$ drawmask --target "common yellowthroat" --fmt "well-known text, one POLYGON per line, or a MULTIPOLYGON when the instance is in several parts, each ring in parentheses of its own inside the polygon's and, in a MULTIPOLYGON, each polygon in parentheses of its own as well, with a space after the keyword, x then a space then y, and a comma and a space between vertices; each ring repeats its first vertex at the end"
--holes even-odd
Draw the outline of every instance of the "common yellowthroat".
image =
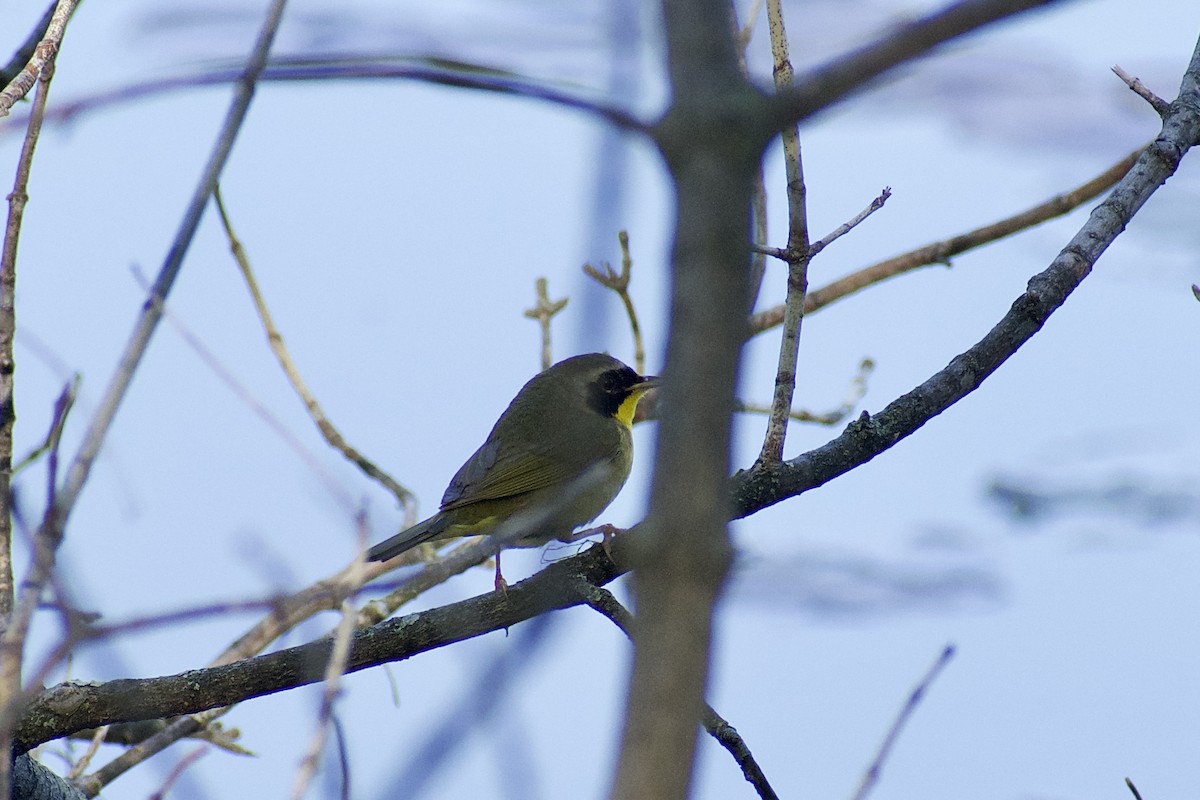
MULTIPOLYGON (((540 546, 555 538, 567 538, 576 528, 593 520, 606 508, 626 482, 632 463, 632 422, 639 398, 658 384, 658 378, 640 376, 635 370, 609 355, 594 353, 571 357, 548 368, 526 383, 497 421, 483 445, 462 465, 444 493, 438 513, 372 547, 367 554, 368 561, 384 561, 425 542, 490 532, 511 519, 515 527, 510 543, 521 547, 540 546)), ((497 559, 497 588, 504 586, 497 559)))

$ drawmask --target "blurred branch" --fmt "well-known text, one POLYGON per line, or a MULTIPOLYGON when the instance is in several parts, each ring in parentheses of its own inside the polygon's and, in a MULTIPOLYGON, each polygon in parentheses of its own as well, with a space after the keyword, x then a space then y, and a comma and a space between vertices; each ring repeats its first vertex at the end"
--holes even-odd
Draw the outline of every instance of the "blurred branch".
MULTIPOLYGON (((53 70, 53 64, 63 37, 67 23, 74 11, 78 0, 58 0, 40 40, 33 48, 24 67, 7 81, 7 85, 0 92, 0 117, 7 116, 11 111, 12 106, 32 89, 35 83, 46 69, 53 70)), ((44 110, 36 112, 40 118, 44 113, 44 110)), ((44 79, 48 82, 49 76, 44 79)))
POLYGON ((637 314, 629 290, 632 262, 627 231, 622 230, 617 233, 622 255, 621 273, 616 273, 606 261, 603 265, 603 272, 589 263, 583 266, 583 271, 600 285, 616 293, 623 303, 630 324, 634 347, 634 369, 640 374, 645 375, 645 353, 643 339, 637 314))
POLYGON ((327 443, 342 454, 365 474, 379 483, 392 493, 404 510, 405 526, 415 524, 416 515, 414 495, 349 444, 329 419, 301 376, 268 309, 243 245, 234 232, 219 186, 214 185, 213 195, 231 250, 251 295, 271 348, 286 376, 327 443))
MULTIPOLYGON (((701 721, 707 732, 732 755, 742 771, 744 776, 763 800, 779 800, 777 796, 744 740, 737 731, 707 703, 701 721)), ((634 625, 633 615, 607 590, 589 583, 580 583, 577 587, 581 598, 586 604, 613 622, 632 642, 634 625)))
MULTIPOLYGON (((857 271, 809 293, 806 299, 805 312, 810 314, 834 302, 874 284, 917 268, 934 264, 948 264, 951 257, 1032 227, 1046 221, 1066 214, 1115 185, 1132 167, 1145 148, 1141 148, 1127 155, 1094 178, 1069 191, 1009 217, 951 238, 932 243, 857 271)), ((760 333, 782 323, 785 306, 780 305, 751 315, 750 326, 752 333, 760 333)))
POLYGON ((852 800, 864 800, 877 783, 885 761, 889 756, 902 729, 915 710, 933 682, 938 677, 955 653, 954 645, 947 645, 933 664, 913 690, 885 736, 873 761, 866 771, 852 800))
POLYGON ((121 356, 118 368, 112 377, 68 473, 55 505, 44 527, 52 529, 54 538, 60 538, 77 499, 85 484, 111 424, 162 316, 162 307, 177 277, 204 210, 247 114, 258 77, 263 70, 270 47, 282 16, 285 0, 273 0, 244 70, 240 77, 224 122, 151 291, 121 356))
MULTIPOLYGON (((303 800, 312 779, 316 772, 326 741, 335 702, 340 692, 340 682, 348 659, 350 638, 355 628, 356 614, 353 604, 348 596, 341 604, 341 618, 333 636, 333 642, 323 675, 324 688, 318 714, 317 725, 297 773, 292 792, 292 800, 303 800)), ((363 583, 365 575, 365 555, 368 548, 368 530, 365 512, 358 514, 358 554, 350 566, 350 581, 356 592, 363 583)))
POLYGON ((940 11, 897 26, 888 35, 876 42, 841 57, 800 77, 794 89, 771 98, 770 120, 773 130, 783 130, 786 125, 804 120, 821 110, 830 107, 894 67, 917 58, 947 42, 990 24, 1057 1, 1053 0, 965 0, 952 4, 940 11))
POLYGON ((1126 777, 1125 782, 1127 786, 1130 790, 1136 800, 1142 800, 1142 797, 1136 787, 1133 783, 1130 778, 1126 777))
POLYGON ((554 316, 565 308, 568 302, 568 298, 563 298, 553 301, 549 299, 547 278, 543 276, 536 279, 535 285, 536 299, 536 305, 523 312, 525 317, 538 321, 541 334, 541 366, 542 370, 549 368, 553 362, 552 350, 551 321, 554 316))
MULTIPOLYGON (((454 62, 428 60, 440 66, 386 63, 378 59, 366 60, 355 58, 335 58, 273 59, 258 78, 265 82, 307 82, 351 80, 409 80, 454 88, 461 88, 540 100, 556 105, 594 114, 625 130, 644 131, 647 125, 632 114, 614 106, 588 100, 545 86, 524 82, 497 71, 466 65, 471 71, 453 71, 454 62)), ((239 69, 221 67, 207 71, 142 82, 57 105, 48 119, 56 123, 66 122, 81 114, 118 104, 176 91, 238 82, 243 75, 239 69)))

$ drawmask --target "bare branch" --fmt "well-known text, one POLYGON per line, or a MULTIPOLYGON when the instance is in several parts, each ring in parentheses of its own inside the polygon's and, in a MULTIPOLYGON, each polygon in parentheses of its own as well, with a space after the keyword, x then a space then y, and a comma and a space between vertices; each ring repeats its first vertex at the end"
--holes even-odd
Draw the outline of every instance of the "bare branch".
POLYGON ((175 281, 209 198, 215 186, 248 111, 258 78, 264 68, 269 50, 279 25, 286 0, 273 0, 237 87, 212 152, 204 168, 152 289, 150 301, 145 304, 122 354, 118 368, 111 379, 58 496, 51 522, 60 536, 103 443, 104 439, 161 318, 161 303, 165 301, 175 281))
POLYGON ((0 117, 7 116, 15 103, 27 94, 47 67, 52 67, 64 34, 66 25, 77 4, 77 0, 58 0, 41 40, 34 48, 28 62, 20 72, 15 75, 0 93, 0 117))
POLYGON ((786 125, 803 120, 839 101, 877 77, 899 65, 918 58, 946 42, 1003 19, 1052 3, 1057 0, 964 0, 948 6, 943 10, 898 26, 883 39, 842 57, 801 77, 794 89, 772 99, 772 129, 782 130, 786 125))
MULTIPOLYGON (((0 470, 0 618, 7 619, 14 609, 14 583, 11 552, 12 532, 11 494, 13 430, 15 407, 13 375, 15 368, 13 345, 16 329, 15 305, 17 256, 19 237, 28 195, 27 189, 34 155, 44 119, 50 82, 54 71, 54 57, 63 33, 65 17, 58 23, 51 22, 57 31, 45 35, 52 40, 45 60, 38 65, 31 77, 37 79, 37 89, 17 164, 12 193, 8 196, 9 205, 2 246, 0 246, 0 462, 9 468, 0 470)), ((20 681, 9 682, 0 678, 8 700, 13 696, 7 690, 15 691, 20 681)), ((0 768, 0 796, 7 796, 8 786, 2 778, 8 774, 6 768, 0 768)), ((14 668, 20 672, 19 660, 14 668)), ((15 654, 19 658, 19 646, 15 654)))
POLYGON ((883 767, 902 729, 915 710, 933 682, 943 670, 955 653, 954 645, 947 645, 930 668, 915 687, 887 733, 873 761, 866 771, 852 800, 864 800, 877 783, 883 767))
MULTIPOLYGON (((707 731, 715 740, 729 751, 741 769, 747 781, 752 785, 763 800, 779 800, 777 795, 740 734, 706 702, 702 723, 707 731)), ((576 586, 582 600, 589 606, 610 620, 632 640, 634 624, 633 615, 607 590, 589 583, 581 582, 576 586)))
POLYGON ((548 369, 553 363, 551 335, 551 319, 566 307, 569 298, 563 298, 553 301, 549 299, 547 278, 543 276, 535 281, 536 304, 523 312, 525 317, 538 321, 541 334, 541 366, 543 370, 548 369))
POLYGON ((603 271, 590 264, 583 265, 583 271, 602 286, 616 293, 622 301, 630 324, 634 347, 634 368, 640 374, 645 374, 645 355, 644 344, 637 314, 629 290, 632 262, 630 251, 628 234, 624 229, 617 233, 622 255, 622 268, 618 275, 606 261, 603 266, 603 271))
POLYGON ((1149 89, 1141 80, 1130 75, 1119 66, 1112 66, 1112 71, 1136 94, 1146 100, 1160 117, 1164 117, 1169 112, 1169 104, 1149 89))
MULTIPOLYGON (((798 126, 792 123, 782 129, 789 225, 787 248, 788 275, 784 317, 772 403, 759 460, 766 463, 774 463, 782 460, 788 420, 794 397, 797 373, 799 343, 808 287, 808 268, 814 251, 810 248, 804 176, 798 126)), ((775 88, 778 93, 788 92, 793 86, 793 68, 790 61, 781 0, 767 0, 767 13, 774 67, 775 88)))
POLYGON ((1125 780, 1126 785, 1134 796, 1135 800, 1142 800, 1142 797, 1136 787, 1133 783, 1130 778, 1126 777, 1125 780))
MULTIPOLYGON (((315 731, 297 774, 292 793, 293 800, 302 800, 317 769, 326 740, 335 702, 340 692, 340 680, 345 669, 349 652, 350 638, 355 627, 356 611, 349 598, 342 602, 341 619, 333 637, 333 643, 324 674, 324 688, 315 731)), ((360 512, 358 519, 359 541, 358 555, 350 567, 350 583, 356 589, 361 586, 365 575, 365 555, 368 545, 368 531, 365 513, 360 512)))
MULTIPOLYGON (((621 129, 645 132, 647 124, 624 109, 593 101, 539 84, 532 84, 499 74, 487 75, 484 68, 471 72, 454 72, 441 67, 401 64, 369 60, 307 58, 297 59, 273 59, 257 80, 269 82, 351 81, 372 80, 408 80, 455 88, 461 88, 517 97, 531 98, 596 115, 621 129)), ((211 70, 139 83, 58 105, 50 114, 51 122, 66 122, 81 114, 97 109, 176 91, 239 82, 245 77, 242 69, 219 68, 211 70)), ((0 124, 0 134, 7 127, 0 124)))
POLYGON ((390 491, 404 509, 405 525, 413 525, 416 520, 416 500, 411 491, 399 483, 348 443, 329 419, 300 374, 268 309, 243 245, 234 232, 218 185, 215 185, 213 195, 231 250, 251 295, 271 348, 293 388, 300 397, 307 411, 328 444, 341 453, 364 473, 390 491))
POLYGON ((1136 158, 1136 162, 1046 270, 1030 279, 1026 292, 1016 299, 1009 311, 986 336, 929 379, 872 417, 865 413, 833 441, 788 462, 766 469, 759 467, 733 476, 734 517, 741 517, 825 483, 877 456, 980 386, 987 377, 1029 340, 1090 272, 1095 262, 1151 195, 1176 171, 1183 156, 1200 140, 1200 42, 1182 81, 1180 95, 1164 123, 1162 134, 1136 158))
POLYGON ((865 208, 854 217, 818 241, 812 244, 809 251, 813 256, 821 251, 834 241, 850 231, 872 214, 881 209, 891 195, 891 187, 885 187, 880 194, 865 208))
MULTIPOLYGON (((1066 214, 1110 188, 1128 172, 1145 148, 1141 148, 1129 154, 1097 176, 1075 188, 1007 218, 956 236, 929 244, 862 269, 808 293, 805 313, 810 314, 834 302, 874 284, 920 267, 947 262, 951 257, 1032 227, 1043 222, 1066 214)), ((783 323, 784 306, 780 305, 751 315, 750 326, 753 333, 759 333, 783 323)))
MULTIPOLYGON (((789 420, 815 423, 830 426, 840 423, 851 414, 865 395, 867 388, 867 381, 875 365, 872 359, 867 358, 860 362, 858 372, 852 380, 846 397, 838 407, 822 413, 811 412, 803 409, 792 408, 787 416, 789 420)), ((738 412, 769 414, 772 410, 769 406, 738 401, 736 408, 738 412)))

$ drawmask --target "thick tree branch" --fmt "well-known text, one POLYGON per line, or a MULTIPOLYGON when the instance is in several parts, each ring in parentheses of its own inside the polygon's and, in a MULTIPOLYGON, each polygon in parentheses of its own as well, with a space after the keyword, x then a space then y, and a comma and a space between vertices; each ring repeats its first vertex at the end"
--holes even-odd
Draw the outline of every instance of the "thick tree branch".
POLYGON ((1027 291, 1014 302, 1010 310, 982 340, 952 360, 949 365, 872 417, 865 412, 836 439, 795 459, 776 466, 758 465, 733 477, 734 517, 742 517, 821 485, 866 462, 904 438, 975 389, 1034 334, 1090 272, 1095 262, 1151 195, 1175 172, 1184 154, 1200 140, 1200 42, 1158 138, 1141 153, 1132 169, 1126 174, 1047 269, 1029 281, 1027 291))
MULTIPOLYGON (((64 683, 46 690, 27 707, 14 732, 20 751, 83 729, 101 725, 194 713, 321 681, 330 655, 332 639, 327 638, 227 665, 187 671, 177 675, 146 679, 122 679, 99 684, 64 683)), ((507 588, 507 594, 494 592, 424 612, 398 617, 355 632, 346 664, 347 673, 398 660, 490 632, 504 630, 541 613, 581 604, 574 582, 581 579, 602 586, 622 573, 599 546, 550 566, 530 578, 507 588)), ((614 558, 627 566, 623 536, 613 542, 614 558)))

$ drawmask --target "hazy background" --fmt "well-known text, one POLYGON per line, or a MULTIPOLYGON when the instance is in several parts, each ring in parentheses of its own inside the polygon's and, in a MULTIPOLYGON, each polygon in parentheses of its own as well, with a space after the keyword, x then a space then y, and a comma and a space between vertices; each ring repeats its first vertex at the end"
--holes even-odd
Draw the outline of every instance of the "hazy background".
MULTIPOLYGON (((981 389, 883 456, 827 486, 735 524, 738 566, 719 614, 711 703, 740 730, 781 797, 849 797, 913 684, 948 642, 959 652, 920 707, 886 766, 876 797, 1128 798, 1127 775, 1148 799, 1190 796, 1200 782, 1200 655, 1198 363, 1200 308, 1188 286, 1200 280, 1200 171, 1194 154, 1139 215, 1061 312, 981 389), (1044 494, 1017 516, 995 486, 1044 494)), ((555 323, 555 358, 600 348, 633 359, 619 303, 581 277, 583 261, 618 260, 616 228, 629 229, 635 258, 633 290, 647 334, 650 372, 661 368, 670 200, 655 153, 582 115, 530 101, 393 81, 261 85, 222 181, 227 203, 277 321, 308 383, 347 438, 416 492, 425 514, 539 360, 537 326, 523 317, 539 274, 572 302, 555 323)), ((1071 2, 961 42, 815 119, 802 130, 813 236, 825 235, 890 185, 892 200, 813 263, 813 286, 892 254, 998 219, 1084 182, 1158 133, 1158 117, 1108 71, 1116 63, 1171 100, 1200 30, 1200 6, 1189 0, 1071 2)), ((156 336, 68 529, 59 559, 78 603, 109 620, 298 588, 340 568, 354 553, 353 520, 319 476, 166 324, 156 336)), ((18 269, 17 454, 41 441, 62 383, 79 370, 84 388, 63 442, 72 455, 145 297, 135 274, 157 271, 228 105, 228 86, 175 92, 92 111, 44 131, 35 162, 18 269)), ((388 790, 450 714, 462 725, 433 750, 444 758, 421 797, 604 797, 618 736, 630 647, 613 625, 585 608, 392 665, 399 707, 382 668, 348 677, 338 710, 350 751, 354 798, 408 795, 388 790), (527 655, 502 679, 486 671, 502 655, 527 655)), ((295 2, 290 4, 275 54, 380 54, 445 57, 490 65, 653 114, 664 98, 657 13, 637 2, 295 2)), ((862 407, 875 412, 985 334, 1081 223, 1088 208, 1010 240, 874 288, 805 320, 796 403, 820 411, 840 403, 862 356, 878 363, 862 407)), ((50 105, 245 57, 266 3, 228 2, 84 4, 67 31, 50 105)), ((393 502, 323 445, 271 357, 214 213, 206 214, 169 308, 354 498, 366 498, 374 541, 401 524, 393 502)), ((257 758, 209 752, 173 797, 285 796, 315 719, 313 688, 249 702, 226 717, 257 758)), ((87 648, 70 672, 83 681, 168 674, 204 664, 255 620, 245 615, 87 648)), ((813 1, 788 5, 793 58, 801 69, 868 40, 929 3, 813 1)), ((729 755, 703 737, 695 798, 753 797, 729 755)), ((623 526, 642 515, 654 428, 637 429, 638 463, 628 487, 602 519, 623 526)), ((747 346, 741 397, 769 401, 778 336, 772 331, 747 346)), ((105 797, 145 798, 194 743, 181 743, 112 785, 105 797)), ((479 568, 429 593, 414 610, 490 590, 491 572, 479 568)), ((767 159, 773 245, 785 239, 782 161, 776 151, 767 159)), ((10 51, 42 10, 42 2, 14 2, 6 13, 10 51)), ((736 465, 753 462, 766 420, 738 420, 736 465)), ((40 515, 45 464, 18 477, 22 510, 40 515)), ((506 576, 519 581, 561 550, 506 555, 506 576)), ((793 425, 786 453, 795 456, 840 430, 793 425)), ((12 174, 22 129, 3 123, 0 160, 12 174)), ((784 268, 769 263, 760 306, 783 299, 784 268)), ((749 54, 756 75, 770 75, 764 19, 749 54)), ((336 770, 330 760, 310 796, 336 796, 336 770)), ((282 642, 294 645, 331 627, 329 614, 282 642)))

